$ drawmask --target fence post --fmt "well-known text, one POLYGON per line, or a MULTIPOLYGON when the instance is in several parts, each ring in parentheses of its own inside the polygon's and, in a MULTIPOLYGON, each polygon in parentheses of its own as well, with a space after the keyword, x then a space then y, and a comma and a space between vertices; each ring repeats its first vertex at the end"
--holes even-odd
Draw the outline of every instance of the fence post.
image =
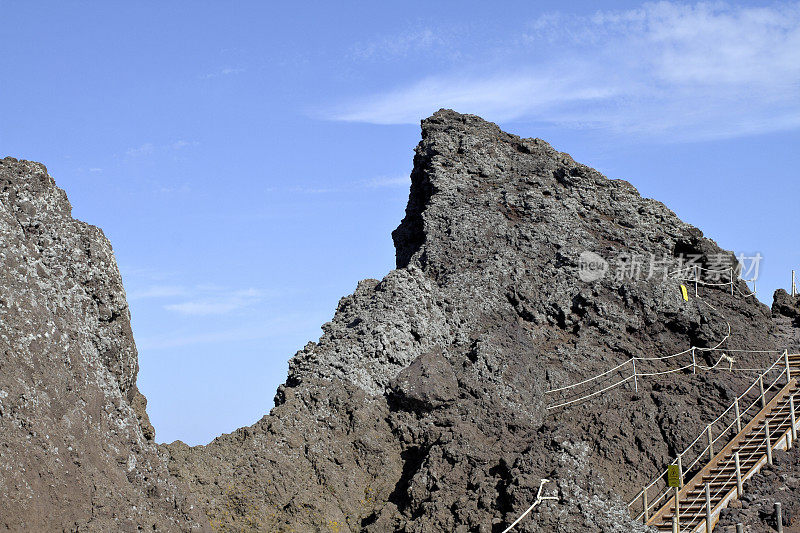
POLYGON ((679 488, 683 488, 684 483, 683 482, 683 472, 682 457, 682 453, 680 453, 677 458, 677 462, 679 473, 679 488))
POLYGON ((707 427, 707 431, 709 446, 708 445, 709 453, 709 461, 713 460, 714 454, 713 444, 712 429, 711 425, 710 423, 707 427))
POLYGON ((633 369, 633 373, 635 388, 635 390, 638 394, 638 382, 636 369, 635 358, 632 358, 631 361, 632 361, 633 369))
POLYGON ((647 497, 647 487, 645 486, 642 491, 643 512, 644 516, 644 522, 646 525, 649 520, 648 500, 647 497))
POLYGON ((797 440, 796 417, 795 413, 794 400, 794 396, 790 394, 790 407, 791 431, 793 440, 797 440))
POLYGON ((678 487, 674 487, 673 492, 674 490, 675 513, 673 518, 673 522, 674 526, 673 527, 679 528, 680 517, 679 506, 679 491, 678 487))
POLYGON ((737 497, 741 498, 743 491, 743 485, 741 471, 741 466, 739 453, 737 450, 734 455, 735 463, 736 474, 737 492, 737 497))
POLYGON ((705 487, 706 513, 706 533, 712 533, 712 512, 711 503, 710 486, 710 482, 706 482, 705 487))
POLYGON ((741 433, 742 429, 740 413, 739 402, 739 398, 737 397, 734 402, 737 428, 737 434, 741 433))
POLYGON ((695 348, 693 345, 691 349, 692 357, 692 362, 693 374, 696 374, 696 357, 695 348))
POLYGON ((766 451, 768 462, 771 466, 773 464, 772 453, 771 438, 770 433, 769 420, 765 419, 765 429, 766 447, 766 451))
POLYGON ((763 380, 763 374, 759 375, 759 380, 760 394, 762 408, 763 410, 766 406, 765 394, 763 380))
POLYGON ((788 350, 785 350, 783 355, 784 355, 785 368, 786 372, 787 380, 787 384, 789 383, 791 379, 790 372, 790 368, 788 354, 788 350))
POLYGON ((781 502, 775 502, 774 505, 777 525, 777 529, 778 533, 783 533, 783 526, 782 515, 781 502))
MULTIPOLYGON (((734 278, 733 269, 731 266, 730 273, 730 288, 731 294, 733 297, 734 293, 734 278)), ((710 533, 710 529, 709 532, 710 533)))

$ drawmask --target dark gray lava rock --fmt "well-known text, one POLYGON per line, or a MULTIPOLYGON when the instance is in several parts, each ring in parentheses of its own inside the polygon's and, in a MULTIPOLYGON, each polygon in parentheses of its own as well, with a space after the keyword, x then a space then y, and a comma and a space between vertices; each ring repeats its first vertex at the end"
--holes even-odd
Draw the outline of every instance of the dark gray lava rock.
MULTIPOLYGON (((577 406, 548 411, 554 399, 545 392, 605 371, 634 355, 654 356, 717 343, 732 328, 726 348, 775 349, 787 340, 777 338, 769 309, 753 298, 741 298, 745 283, 706 288, 685 302, 676 279, 630 279, 609 274, 593 281, 581 281, 581 253, 589 251, 609 261, 625 253, 665 258, 673 267, 681 254, 697 254, 706 266, 716 257, 733 257, 657 201, 642 198, 628 182, 608 179, 537 139, 520 139, 477 117, 443 110, 422 122, 422 139, 416 150, 406 217, 393 234, 398 266, 381 281, 363 280, 352 295, 343 298, 318 342, 309 344, 292 358, 287 382, 278 391, 274 410, 254 425, 192 449, 179 442, 169 445, 172 473, 187 482, 217 528, 227 531, 501 531, 533 502, 542 479, 550 479, 544 493, 559 497, 541 504, 516 529, 529 532, 638 531, 625 504, 712 420, 752 378, 735 372, 690 372, 640 379, 638 394, 628 384, 577 406)), ((739 364, 764 365, 770 356, 739 357, 739 364)), ((653 363, 653 370, 672 368, 666 363, 653 363)))
POLYGON ((800 321, 800 295, 792 296, 786 291, 783 289, 779 289, 774 292, 772 310, 773 314, 778 315, 792 319, 796 321, 800 321))
POLYGON ((146 416, 146 401, 136 388, 137 358, 125 294, 110 244, 99 229, 72 219, 70 203, 41 164, 7 158, 0 161, 0 495, 0 529, 16 531, 135 531, 139 530, 180 531, 199 530, 208 522, 169 474, 165 459, 152 441, 154 432, 146 416))

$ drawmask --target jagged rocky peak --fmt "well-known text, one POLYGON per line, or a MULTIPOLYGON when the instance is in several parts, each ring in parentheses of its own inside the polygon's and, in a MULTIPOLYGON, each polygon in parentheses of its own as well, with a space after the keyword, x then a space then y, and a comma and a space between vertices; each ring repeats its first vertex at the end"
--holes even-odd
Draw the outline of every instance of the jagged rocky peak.
MULTIPOLYGON (((177 442, 158 448, 136 385, 137 358, 124 291, 111 247, 100 230, 71 218, 69 202, 42 165, 8 158, 0 161, 0 482, 3 494, 0 530, 179 531, 213 529, 223 531, 501 531, 533 503, 543 479, 548 499, 516 527, 519 532, 642 531, 626 504, 750 383, 747 376, 717 369, 712 351, 698 356, 709 371, 657 375, 679 359, 650 362, 652 374, 565 407, 552 391, 603 372, 634 356, 659 356, 723 343, 726 350, 797 346, 796 300, 779 291, 772 311, 749 296, 745 283, 727 278, 682 293, 687 258, 704 267, 732 264, 733 256, 657 201, 642 198, 628 182, 608 179, 540 140, 516 137, 475 116, 442 110, 422 122, 406 215, 394 233, 397 267, 380 280, 363 280, 341 302, 319 338, 291 357, 287 379, 277 392, 275 407, 258 422, 196 448, 177 442)), ((737 355, 737 364, 764 366, 767 356, 737 355)))
MULTIPOLYGON (((733 393, 750 383, 738 373, 671 374, 640 379, 638 392, 626 385, 565 409, 550 410, 555 400, 546 392, 604 371, 634 355, 655 356, 718 343, 731 330, 726 347, 770 349, 780 343, 766 306, 738 295, 748 290, 743 282, 700 288, 701 298, 682 298, 681 281, 662 274, 681 268, 685 257, 708 267, 734 258, 658 201, 642 198, 628 182, 608 179, 540 140, 518 138, 479 118, 443 109, 422 122, 422 138, 416 150, 409 201, 404 218, 394 233, 397 267, 381 280, 363 280, 352 294, 342 299, 318 342, 310 343, 291 359, 288 379, 278 392, 275 409, 254 425, 220 437, 207 446, 190 448, 178 442, 169 446, 172 472, 188 484, 213 522, 237 528, 325 530, 327 524, 354 531, 501 531, 533 502, 542 479, 553 480, 546 490, 559 498, 539 507, 518 531, 637 531, 625 503, 704 429, 709 414, 727 408, 733 393), (635 271, 622 257, 657 258, 660 269, 635 271), (604 267, 585 277, 581 258, 588 252, 604 267)), ((668 369, 668 363, 654 363, 654 370, 668 369)))
POLYGON ((129 310, 111 246, 99 229, 72 218, 70 202, 41 164, 9 158, 0 160, 0 491, 3 499, 0 512, 0 529, 19 531, 134 531, 139 528, 167 531, 201 529, 207 521, 170 476, 165 463, 152 441, 154 433, 145 413, 146 401, 136 387, 137 354, 131 330, 129 310))

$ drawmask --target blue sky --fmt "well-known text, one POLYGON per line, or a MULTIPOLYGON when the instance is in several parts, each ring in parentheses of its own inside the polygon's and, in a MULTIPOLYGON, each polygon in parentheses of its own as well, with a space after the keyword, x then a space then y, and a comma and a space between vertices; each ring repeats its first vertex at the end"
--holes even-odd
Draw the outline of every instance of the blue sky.
POLYGON ((395 265, 390 233, 403 216, 419 120, 442 106, 480 115, 519 135, 541 138, 611 177, 630 180, 643 194, 660 200, 729 250, 763 254, 758 291, 766 302, 776 287, 788 287, 790 270, 800 268, 797 215, 800 132, 800 3, 744 3, 530 2, 276 3, 254 2, 0 2, 4 20, 0 38, 0 154, 44 162, 71 199, 75 216, 103 228, 113 244, 127 289, 140 356, 140 380, 160 442, 180 439, 194 445, 257 420, 271 408, 276 386, 284 380, 289 356, 320 334, 319 326, 332 317, 338 298, 352 292, 360 278, 383 276, 395 265))

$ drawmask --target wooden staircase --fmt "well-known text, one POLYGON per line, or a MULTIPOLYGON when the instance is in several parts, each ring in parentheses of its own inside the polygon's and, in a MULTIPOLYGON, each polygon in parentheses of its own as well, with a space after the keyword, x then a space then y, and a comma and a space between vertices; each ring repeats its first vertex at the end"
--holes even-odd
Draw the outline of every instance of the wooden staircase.
MULTIPOLYGON (((707 532, 707 522, 713 527, 718 520, 720 510, 728 505, 731 500, 738 497, 743 482, 759 471, 762 466, 771 460, 771 452, 777 449, 787 449, 795 437, 800 416, 800 385, 797 380, 800 376, 800 354, 787 356, 792 378, 761 410, 719 453, 687 483, 678 491, 678 532, 707 532), (767 448, 767 435, 769 435, 769 452, 767 448), (737 475, 737 453, 739 466, 737 475), (792 414, 791 405, 796 410, 792 414)), ((665 503, 646 523, 661 531, 674 531, 675 497, 671 495, 665 503)))

